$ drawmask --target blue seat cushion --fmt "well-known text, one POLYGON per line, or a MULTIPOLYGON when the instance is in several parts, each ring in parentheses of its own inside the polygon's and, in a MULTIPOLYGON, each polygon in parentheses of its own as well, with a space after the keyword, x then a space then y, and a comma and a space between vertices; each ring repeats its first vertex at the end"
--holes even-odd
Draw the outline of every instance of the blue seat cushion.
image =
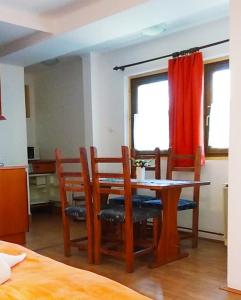
MULTIPOLYGON (((123 205, 110 205, 108 206, 107 206, 99 212, 99 218, 102 220, 109 221, 107 222, 124 223, 125 221, 125 209, 123 205)), ((153 208, 146 208, 148 207, 143 208, 139 207, 133 207, 132 212, 133 221, 134 223, 139 222, 146 220, 150 218, 154 218, 160 216, 160 209, 152 207, 153 208)))
POLYGON ((192 209, 196 208, 197 205, 195 204, 197 203, 191 200, 183 199, 179 199, 178 205, 178 209, 179 211, 192 209))
MULTIPOLYGON (((134 206, 141 206, 143 202, 144 202, 152 200, 159 200, 155 197, 146 195, 141 195, 136 194, 132 195, 132 202, 134 206)), ((117 198, 113 198, 109 199, 109 203, 112 204, 117 204, 124 205, 124 197, 115 197, 117 198)))
MULTIPOLYGON (((186 210, 190 209, 194 209, 196 207, 196 203, 194 201, 185 199, 179 199, 178 204, 178 211, 186 210)), ((161 200, 155 199, 157 200, 153 200, 145 201, 143 205, 144 205, 148 207, 159 207, 157 208, 161 209, 163 208, 161 200)))
POLYGON ((65 214, 70 217, 76 218, 80 217, 78 218, 85 218, 86 214, 86 208, 83 206, 70 206, 65 209, 65 214))

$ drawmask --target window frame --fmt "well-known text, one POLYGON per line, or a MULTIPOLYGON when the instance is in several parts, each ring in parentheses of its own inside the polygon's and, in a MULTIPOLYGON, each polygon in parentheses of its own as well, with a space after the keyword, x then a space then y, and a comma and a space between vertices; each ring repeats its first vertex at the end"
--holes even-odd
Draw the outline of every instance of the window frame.
POLYGON ((210 122, 207 122, 208 119, 210 115, 211 102, 212 96, 212 76, 215 71, 217 71, 224 70, 229 68, 229 59, 224 59, 226 60, 220 60, 215 62, 211 62, 204 65, 204 116, 203 120, 204 132, 204 148, 206 157, 227 157, 228 155, 228 148, 226 149, 212 148, 208 146, 209 132, 209 128, 210 122))
MULTIPOLYGON (((166 71, 155 74, 148 75, 141 77, 131 78, 130 84, 131 90, 130 108, 131 128, 131 133, 130 131, 131 137, 130 141, 131 145, 131 148, 134 148, 134 116, 137 112, 137 93, 138 87, 144 84, 152 83, 157 82, 163 80, 168 80, 168 73, 169 72, 166 71)), ((151 154, 151 150, 142 150, 144 151, 139 151, 143 154, 151 154)), ((167 155, 167 151, 161 151, 162 154, 167 155)))
POLYGON ((7 119, 3 116, 2 111, 2 103, 1 88, 1 82, 0 84, 0 122, 1 120, 5 120, 7 119))

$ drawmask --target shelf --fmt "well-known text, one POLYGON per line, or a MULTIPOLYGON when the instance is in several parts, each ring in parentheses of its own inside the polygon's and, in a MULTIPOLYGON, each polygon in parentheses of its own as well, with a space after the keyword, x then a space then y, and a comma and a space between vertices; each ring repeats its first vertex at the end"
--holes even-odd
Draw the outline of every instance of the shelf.
POLYGON ((59 203, 59 197, 58 184, 56 174, 52 173, 44 173, 40 174, 30 174, 29 176, 30 198, 30 205, 41 204, 48 203, 54 201, 58 201, 59 203))
POLYGON ((47 185, 31 185, 30 190, 31 188, 38 189, 46 189, 47 190, 48 189, 47 185))

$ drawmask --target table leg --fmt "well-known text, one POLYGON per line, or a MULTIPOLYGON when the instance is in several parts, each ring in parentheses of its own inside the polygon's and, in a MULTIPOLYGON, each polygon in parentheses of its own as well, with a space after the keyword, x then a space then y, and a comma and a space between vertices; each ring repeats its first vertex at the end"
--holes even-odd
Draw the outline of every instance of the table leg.
POLYGON ((181 192, 181 188, 173 188, 169 189, 161 191, 161 195, 163 206, 163 219, 161 233, 157 248, 156 257, 154 262, 150 267, 157 267, 168 263, 175 260, 188 256, 188 253, 182 253, 180 249, 180 242, 177 227, 177 206, 178 202, 181 192))

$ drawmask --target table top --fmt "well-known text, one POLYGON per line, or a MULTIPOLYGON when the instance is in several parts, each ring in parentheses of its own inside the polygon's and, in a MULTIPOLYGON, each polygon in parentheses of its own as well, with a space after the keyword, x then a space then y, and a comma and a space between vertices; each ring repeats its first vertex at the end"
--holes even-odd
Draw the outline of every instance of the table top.
POLYGON ((24 166, 0 166, 0 170, 5 170, 20 169, 25 169, 28 167, 26 166, 22 165, 24 166))
MULTIPOLYGON (((181 180, 164 180, 148 179, 140 181, 140 180, 135 179, 131 179, 131 186, 134 188, 141 188, 157 190, 164 189, 177 188, 192 187, 197 186, 208 185, 211 183, 208 181, 201 181, 181 180)), ((100 181, 101 185, 107 186, 118 187, 123 186, 123 179, 111 178, 101 178, 100 181)))

